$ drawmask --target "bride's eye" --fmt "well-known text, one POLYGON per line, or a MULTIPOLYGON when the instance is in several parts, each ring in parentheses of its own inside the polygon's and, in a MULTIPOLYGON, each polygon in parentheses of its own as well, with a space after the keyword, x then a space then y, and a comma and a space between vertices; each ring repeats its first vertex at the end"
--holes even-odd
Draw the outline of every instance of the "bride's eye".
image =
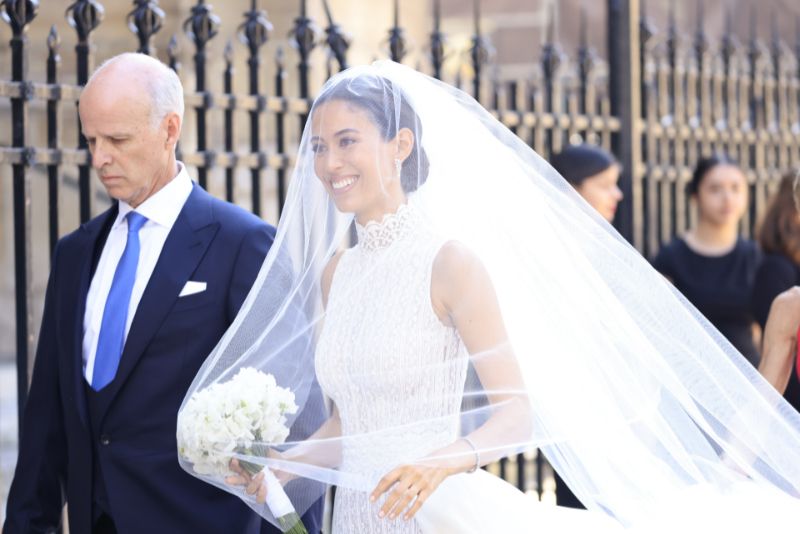
POLYGON ((325 146, 321 144, 312 144, 311 146, 311 150, 315 155, 319 155, 325 151, 325 146))
POLYGON ((357 142, 354 138, 346 137, 340 139, 339 144, 340 147, 345 148, 357 142))

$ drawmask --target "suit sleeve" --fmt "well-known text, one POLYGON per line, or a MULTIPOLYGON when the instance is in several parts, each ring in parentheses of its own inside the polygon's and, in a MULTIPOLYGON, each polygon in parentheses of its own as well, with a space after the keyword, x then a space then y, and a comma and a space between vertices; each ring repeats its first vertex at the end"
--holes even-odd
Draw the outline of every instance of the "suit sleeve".
POLYGON ((60 394, 58 346, 56 334, 56 275, 59 255, 57 246, 46 292, 43 316, 37 349, 31 385, 23 417, 18 459, 7 502, 7 516, 3 534, 30 533, 60 531, 66 479, 66 443, 60 394))
POLYGON ((265 258, 274 240, 275 234, 275 228, 262 223, 248 232, 243 239, 236 256, 228 294, 228 313, 229 321, 232 322, 248 294, 257 276, 265 258))

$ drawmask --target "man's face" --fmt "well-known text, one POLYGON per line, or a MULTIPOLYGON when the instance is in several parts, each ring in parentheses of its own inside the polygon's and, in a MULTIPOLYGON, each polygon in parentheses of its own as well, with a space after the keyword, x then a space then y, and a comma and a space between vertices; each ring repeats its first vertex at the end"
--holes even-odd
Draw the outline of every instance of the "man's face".
POLYGON ((125 77, 112 73, 96 80, 86 88, 80 99, 79 110, 83 134, 87 139, 92 158, 92 164, 108 193, 112 198, 124 201, 135 208, 172 178, 169 166, 170 156, 174 151, 174 143, 169 142, 167 119, 162 120, 158 126, 154 127, 151 120, 150 96, 137 84, 125 83, 125 77))

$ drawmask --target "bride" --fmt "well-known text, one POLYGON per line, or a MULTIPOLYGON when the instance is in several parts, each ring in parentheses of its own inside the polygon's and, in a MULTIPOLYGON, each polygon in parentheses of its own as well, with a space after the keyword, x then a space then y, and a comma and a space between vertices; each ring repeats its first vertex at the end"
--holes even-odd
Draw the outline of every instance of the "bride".
MULTIPOLYGON (((292 390, 301 409, 291 429, 310 438, 283 444, 263 443, 272 450, 266 457, 235 454, 279 474, 294 508, 301 513, 331 485, 335 485, 334 532, 634 531, 695 532, 728 527, 779 528, 800 520, 800 418, 732 347, 538 156, 465 94, 398 64, 381 62, 341 73, 327 82, 310 113, 276 240, 235 323, 206 362, 187 395, 227 379, 243 366, 261 369, 292 390), (538 446, 589 510, 579 511, 547 507, 479 469, 484 464, 538 446), (302 414, 319 401, 318 386, 332 402, 331 416, 314 431, 302 414), (346 248, 355 227, 356 245, 346 248)), ((269 520, 278 524, 264 503, 263 472, 252 479, 233 462, 236 477, 202 479, 236 493, 269 520)))

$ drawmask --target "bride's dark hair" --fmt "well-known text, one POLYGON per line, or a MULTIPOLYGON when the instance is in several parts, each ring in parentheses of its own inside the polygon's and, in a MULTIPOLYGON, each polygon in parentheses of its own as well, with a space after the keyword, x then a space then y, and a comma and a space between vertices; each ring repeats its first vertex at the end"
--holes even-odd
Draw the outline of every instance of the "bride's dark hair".
POLYGON ((411 193, 426 181, 429 169, 429 163, 427 155, 421 144, 422 136, 422 126, 418 116, 410 104, 405 94, 389 80, 380 76, 345 78, 336 83, 325 88, 314 102, 314 107, 330 101, 342 101, 365 111, 376 126, 384 140, 388 141, 394 139, 400 129, 407 128, 413 133, 415 145, 411 152, 402 164, 401 183, 404 192, 411 193))

